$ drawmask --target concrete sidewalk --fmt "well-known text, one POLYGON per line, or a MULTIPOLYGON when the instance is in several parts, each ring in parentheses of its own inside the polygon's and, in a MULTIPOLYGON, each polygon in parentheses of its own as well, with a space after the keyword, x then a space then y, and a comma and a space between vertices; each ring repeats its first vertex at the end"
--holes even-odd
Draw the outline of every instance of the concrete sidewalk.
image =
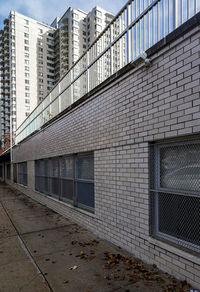
POLYGON ((63 292, 61 291, 99 292, 116 291, 121 292, 136 291, 140 292, 153 291, 157 292, 164 291, 189 291, 191 287, 187 283, 176 280, 174 277, 160 271, 154 266, 148 265, 139 260, 108 242, 97 237, 93 234, 36 202, 19 192, 13 190, 8 186, 0 183, 0 292, 44 292, 48 291, 63 292))

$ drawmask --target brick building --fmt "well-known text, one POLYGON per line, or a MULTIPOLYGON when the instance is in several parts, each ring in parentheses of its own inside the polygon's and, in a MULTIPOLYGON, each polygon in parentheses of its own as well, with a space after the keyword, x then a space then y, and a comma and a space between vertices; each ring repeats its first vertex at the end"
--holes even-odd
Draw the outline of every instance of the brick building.
MULTIPOLYGON (((151 61, 148 66, 143 62, 136 61, 129 64, 94 89, 40 129, 27 137, 12 149, 12 160, 11 175, 9 179, 10 167, 7 163, 5 174, 6 182, 36 200, 120 246, 146 261, 153 263, 172 274, 186 280, 196 287, 200 287, 200 260, 199 256, 200 246, 199 230, 200 216, 199 182, 200 170, 200 134, 200 95, 199 55, 200 43, 200 14, 197 14, 146 52, 151 61)), ((1 173, 3 178, 3 167, 1 173)))

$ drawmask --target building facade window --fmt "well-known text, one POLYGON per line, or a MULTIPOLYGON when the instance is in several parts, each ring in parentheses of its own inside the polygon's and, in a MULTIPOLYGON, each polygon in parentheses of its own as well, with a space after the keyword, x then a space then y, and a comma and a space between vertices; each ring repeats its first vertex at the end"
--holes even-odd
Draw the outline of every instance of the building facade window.
POLYGON ((11 178, 11 165, 9 164, 7 164, 7 179, 10 180, 11 178))
POLYGON ((0 178, 3 178, 3 165, 0 165, 0 178))
POLYGON ((152 236, 158 238, 168 241, 188 249, 198 252, 200 252, 200 232, 199 234, 200 218, 199 214, 200 206, 200 142, 198 141, 192 140, 183 142, 157 144, 150 146, 150 167, 151 171, 150 188, 151 223, 150 230, 152 236))
POLYGON ((27 184, 27 162, 21 162, 23 163, 18 163, 17 166, 17 181, 18 183, 26 186, 27 184))
POLYGON ((89 154, 73 155, 69 156, 57 157, 48 159, 40 160, 35 160, 35 189, 40 192, 47 194, 60 200, 71 204, 74 206, 94 212, 94 159, 93 154, 89 154))

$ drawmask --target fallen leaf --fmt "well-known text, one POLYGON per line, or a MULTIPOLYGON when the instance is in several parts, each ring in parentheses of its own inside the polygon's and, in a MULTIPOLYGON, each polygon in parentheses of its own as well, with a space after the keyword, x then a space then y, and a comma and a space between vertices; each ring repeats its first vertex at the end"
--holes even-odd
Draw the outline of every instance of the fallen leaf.
POLYGON ((70 270, 74 270, 78 269, 78 266, 74 266, 69 268, 70 270))

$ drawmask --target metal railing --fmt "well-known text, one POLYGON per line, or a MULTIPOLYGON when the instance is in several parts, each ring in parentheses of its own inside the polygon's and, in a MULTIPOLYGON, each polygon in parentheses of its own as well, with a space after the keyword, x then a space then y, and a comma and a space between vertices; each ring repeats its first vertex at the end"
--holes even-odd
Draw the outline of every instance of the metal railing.
POLYGON ((15 143, 18 143, 43 125, 65 109, 127 64, 135 59, 142 53, 163 38, 198 12, 200 11, 200 0, 130 0, 120 11, 108 25, 88 49, 78 60, 45 98, 33 111, 23 123, 19 127, 16 132, 16 139, 15 143))

